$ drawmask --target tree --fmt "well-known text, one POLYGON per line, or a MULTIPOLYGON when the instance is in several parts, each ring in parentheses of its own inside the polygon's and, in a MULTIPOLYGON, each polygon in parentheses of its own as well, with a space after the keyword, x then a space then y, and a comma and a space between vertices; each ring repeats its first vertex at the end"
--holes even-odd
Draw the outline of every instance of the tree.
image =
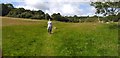
POLYGON ((41 10, 36 11, 40 14, 46 14, 41 10))
POLYGON ((11 10, 7 15, 7 16, 14 17, 18 17, 20 16, 16 16, 23 13, 24 11, 25 13, 25 9, 23 8, 15 8, 11 10))
POLYGON ((8 3, 9 4, 5 4, 8 8, 13 9, 14 9, 14 6, 12 4, 8 3))
POLYGON ((74 15, 74 19, 77 19, 79 17, 76 15, 74 15))
POLYGON ((75 18, 71 21, 74 22, 79 22, 78 16, 76 15, 72 16, 75 18))
POLYGON ((51 15, 53 19, 57 21, 68 22, 69 21, 68 18, 64 17, 59 13, 54 13, 51 15))
POLYGON ((49 20, 51 18, 49 14, 47 12, 45 15, 45 19, 49 20))
POLYGON ((4 16, 8 14, 10 10, 14 8, 12 4, 6 4, 2 3, 1 5, 0 3, 0 16, 4 16))
POLYGON ((37 10, 39 11, 33 11, 34 14, 32 15, 36 15, 32 17, 36 17, 36 19, 45 19, 45 13, 41 10, 37 10))
MULTIPOLYGON (((94 6, 96 9, 96 14, 104 14, 102 15, 112 17, 112 19, 109 19, 113 21, 113 17, 111 16, 116 16, 120 11, 120 1, 118 2, 91 2, 91 6, 94 6)), ((99 20, 99 15, 98 18, 99 20)))
POLYGON ((118 2, 93 2, 90 4, 96 8, 96 13, 106 15, 104 16, 109 15, 117 15, 120 11, 120 1, 118 2))
POLYGON ((35 11, 27 10, 23 8, 13 8, 15 9, 11 9, 7 15, 7 16, 12 17, 25 18, 40 19, 44 19, 45 17, 45 15, 43 11, 41 10, 35 11))
POLYGON ((61 21, 61 17, 63 17, 59 14, 61 13, 56 13, 58 14, 54 13, 51 15, 54 20, 61 21))
POLYGON ((32 16, 32 14, 28 12, 24 12, 22 13, 17 15, 17 17, 24 18, 31 18, 32 16))

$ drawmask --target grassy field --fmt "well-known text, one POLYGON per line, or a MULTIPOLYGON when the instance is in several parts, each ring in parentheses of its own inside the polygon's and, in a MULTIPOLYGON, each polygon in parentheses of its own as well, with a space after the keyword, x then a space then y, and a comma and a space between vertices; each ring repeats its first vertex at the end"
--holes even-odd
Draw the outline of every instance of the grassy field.
POLYGON ((2 28, 2 39, 3 43, 2 44, 3 52, 3 56, 117 56, 118 54, 118 27, 116 23, 104 24, 106 23, 69 23, 53 21, 53 25, 58 28, 57 29, 53 29, 53 34, 48 34, 47 31, 47 21, 43 20, 37 21, 31 21, 30 19, 26 20, 28 19, 19 20, 18 18, 11 18, 3 17, 2 20, 3 25, 2 28))

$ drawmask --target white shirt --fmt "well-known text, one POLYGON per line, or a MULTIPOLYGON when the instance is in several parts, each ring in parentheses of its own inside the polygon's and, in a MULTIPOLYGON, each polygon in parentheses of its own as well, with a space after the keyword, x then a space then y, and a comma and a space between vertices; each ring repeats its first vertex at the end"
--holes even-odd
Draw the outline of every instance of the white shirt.
POLYGON ((48 27, 52 27, 52 21, 48 21, 48 27))

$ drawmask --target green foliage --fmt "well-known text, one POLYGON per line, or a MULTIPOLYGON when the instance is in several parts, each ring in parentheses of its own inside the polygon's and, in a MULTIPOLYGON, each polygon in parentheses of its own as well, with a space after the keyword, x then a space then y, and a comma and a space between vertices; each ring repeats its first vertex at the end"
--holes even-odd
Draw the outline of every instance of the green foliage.
POLYGON ((26 11, 25 10, 24 8, 14 8, 16 9, 12 9, 7 15, 7 16, 12 17, 20 17, 18 15, 26 11))
POLYGON ((87 22, 97 22, 98 21, 97 18, 88 18, 84 21, 87 22))
POLYGON ((49 14, 47 12, 45 15, 45 19, 49 20, 51 18, 49 14))
POLYGON ((2 3, 1 5, 0 3, 0 16, 4 16, 8 14, 11 9, 15 9, 14 8, 12 4, 6 4, 2 3))
POLYGON ((106 22, 111 21, 118 22, 120 19, 120 15, 119 14, 117 15, 112 15, 106 16, 104 21, 108 21, 106 22))
POLYGON ((14 9, 13 9, 9 12, 7 16, 12 17, 25 18, 40 19, 44 19, 45 17, 45 16, 44 12, 40 10, 36 11, 26 10, 23 8, 16 8, 14 9))
POLYGON ((17 17, 24 18, 28 18, 32 17, 32 14, 28 12, 24 12, 22 13, 17 15, 17 17))
POLYGON ((60 15, 62 14, 58 13, 56 13, 58 14, 54 13, 51 15, 54 20, 59 21, 67 22, 70 21, 66 18, 60 15))
POLYGON ((93 2, 92 1, 91 6, 94 6, 96 9, 96 14, 104 14, 102 15, 106 16, 104 20, 105 21, 114 21, 118 22, 119 18, 118 19, 117 15, 120 11, 120 1, 118 2, 93 2))
POLYGON ((119 8, 120 10, 120 1, 118 2, 93 2, 92 1, 91 6, 94 6, 95 7, 97 11, 95 12, 98 14, 104 14, 105 16, 108 15, 115 15, 120 12, 119 8))
POLYGON ((11 4, 2 4, 4 3, 0 4, 1 8, 0 6, 0 16, 5 16, 6 15, 10 17, 14 17, 23 18, 27 18, 40 19, 45 19, 45 15, 43 11, 41 10, 36 11, 26 10, 23 8, 13 8, 15 7, 11 4))

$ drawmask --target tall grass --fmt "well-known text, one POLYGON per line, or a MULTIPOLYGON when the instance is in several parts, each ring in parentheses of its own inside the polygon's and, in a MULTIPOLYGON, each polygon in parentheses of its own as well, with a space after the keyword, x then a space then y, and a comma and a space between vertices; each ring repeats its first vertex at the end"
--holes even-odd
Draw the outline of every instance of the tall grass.
POLYGON ((53 34, 48 34, 46 28, 47 26, 46 21, 39 22, 42 24, 28 25, 19 25, 7 26, 3 26, 2 32, 3 38, 3 56, 117 56, 118 54, 118 29, 117 24, 113 23, 114 24, 109 24, 91 23, 65 23, 53 21, 53 25, 58 28, 54 29, 53 30, 53 34))

